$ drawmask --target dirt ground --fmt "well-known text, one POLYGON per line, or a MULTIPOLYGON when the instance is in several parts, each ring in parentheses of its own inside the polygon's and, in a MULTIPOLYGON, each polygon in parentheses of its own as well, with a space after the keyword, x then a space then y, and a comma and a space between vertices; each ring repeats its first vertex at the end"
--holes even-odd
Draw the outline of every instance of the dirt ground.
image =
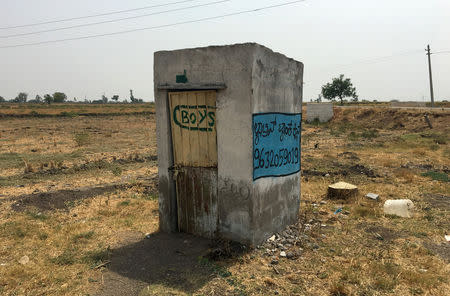
POLYGON ((428 128, 421 110, 392 110, 384 108, 338 108, 333 122, 304 124, 302 136, 302 197, 298 223, 276 236, 276 241, 250 248, 221 241, 214 242, 184 234, 163 234, 158 232, 158 203, 155 116, 147 113, 116 116, 6 117, 0 119, 0 295, 9 295, 324 295, 447 295, 450 288, 450 246, 443 237, 450 232, 450 184, 448 180, 450 152, 450 111, 427 111, 434 129, 428 128), (410 198, 415 203, 415 216, 409 219, 383 215, 384 200, 410 198), (327 185, 338 181, 345 181, 359 186, 359 196, 350 200, 330 200, 326 198, 327 185), (369 200, 365 196, 369 192, 380 194, 380 201, 369 200), (289 258, 280 257, 281 251, 285 251, 289 258))

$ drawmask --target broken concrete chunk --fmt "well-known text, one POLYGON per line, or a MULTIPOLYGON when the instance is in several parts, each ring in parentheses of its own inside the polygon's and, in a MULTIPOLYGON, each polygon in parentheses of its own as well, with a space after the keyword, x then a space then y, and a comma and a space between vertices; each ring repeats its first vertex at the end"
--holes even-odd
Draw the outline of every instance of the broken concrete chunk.
POLYGON ((379 196, 378 194, 372 193, 368 193, 366 196, 366 197, 371 199, 374 200, 378 200, 379 196))
POLYGON ((412 201, 408 199, 402 199, 400 200, 387 200, 384 205, 384 213, 390 215, 395 215, 401 217, 407 218, 411 218, 413 215, 414 205, 412 201))
POLYGON ((339 182, 328 186, 328 190, 327 197, 331 199, 347 199, 356 196, 358 192, 358 188, 354 185, 347 183, 343 182, 339 182))

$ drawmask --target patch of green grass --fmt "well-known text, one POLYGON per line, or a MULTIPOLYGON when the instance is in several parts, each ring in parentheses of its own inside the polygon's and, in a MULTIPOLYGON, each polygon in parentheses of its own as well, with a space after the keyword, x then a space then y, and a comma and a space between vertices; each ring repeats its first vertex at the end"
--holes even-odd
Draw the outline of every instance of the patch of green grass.
POLYGON ((340 278, 341 281, 347 282, 351 284, 358 285, 360 284, 360 277, 358 273, 351 270, 346 270, 342 272, 340 278))
POLYGON ((1 153, 0 156, 0 168, 15 168, 23 166, 23 159, 21 155, 17 153, 11 152, 9 153, 1 153))
POLYGON ((72 118, 80 116, 79 115, 79 114, 75 112, 71 111, 67 112, 68 111, 64 111, 60 113, 61 116, 68 117, 72 118))
POLYGON ((123 170, 120 166, 116 165, 114 166, 109 170, 113 173, 114 176, 120 176, 122 174, 123 170))
POLYGON ((425 177, 429 177, 433 180, 445 182, 449 182, 449 179, 447 174, 443 172, 430 171, 420 174, 425 177))
POLYGON ((63 253, 56 257, 51 259, 50 261, 54 264, 63 266, 64 265, 71 265, 75 264, 77 260, 76 259, 77 250, 74 248, 65 249, 63 253))
POLYGON ((25 237, 26 236, 28 231, 25 229, 24 225, 21 225, 17 222, 13 221, 9 221, 0 225, 0 236, 7 237, 12 237, 17 239, 21 239, 25 237))
POLYGON ((373 139, 379 137, 379 132, 375 129, 369 129, 371 130, 366 130, 361 133, 361 137, 368 139, 373 139))
POLYGON ((348 137, 347 135, 348 140, 352 141, 356 141, 359 140, 360 136, 361 135, 353 131, 351 131, 348 135, 348 137))
POLYGON ((352 214, 353 212, 354 216, 359 218, 359 217, 363 218, 368 217, 375 217, 379 216, 379 214, 375 208, 368 206, 357 206, 353 209, 352 214))
POLYGON ((392 291, 398 284, 398 277, 401 273, 400 266, 394 263, 390 262, 383 262, 385 263, 378 262, 374 262, 371 267, 371 271, 374 273, 374 277, 373 288, 380 291, 387 291, 385 292, 392 291))
POLYGON ((73 137, 73 140, 76 142, 77 146, 84 146, 89 144, 90 142, 90 137, 88 133, 84 132, 78 132, 80 133, 75 133, 73 137))
POLYGON ((43 221, 47 220, 49 217, 46 215, 40 212, 36 213, 37 212, 27 212, 27 215, 33 219, 43 221))
POLYGON ((123 222, 124 226, 128 227, 132 227, 134 225, 133 218, 134 217, 131 217, 127 218, 121 221, 123 222))
POLYGON ((46 240, 48 238, 48 234, 44 232, 40 232, 42 233, 38 233, 38 238, 41 240, 46 240))
POLYGON ((121 202, 117 205, 120 206, 129 206, 130 204, 130 200, 126 200, 121 202))
POLYGON ((440 146, 437 144, 431 144, 429 147, 431 151, 436 151, 440 149, 440 146))
POLYGON ((94 234, 94 231, 87 231, 89 232, 84 232, 77 234, 72 237, 72 241, 77 242, 81 240, 87 240, 92 238, 94 234))
POLYGON ((144 195, 144 199, 147 200, 158 200, 159 196, 158 198, 158 194, 152 193, 144 195))
POLYGON ((108 248, 104 249, 99 249, 91 251, 89 251, 82 257, 81 261, 86 264, 91 265, 89 266, 94 267, 105 262, 110 258, 111 254, 111 250, 108 248))

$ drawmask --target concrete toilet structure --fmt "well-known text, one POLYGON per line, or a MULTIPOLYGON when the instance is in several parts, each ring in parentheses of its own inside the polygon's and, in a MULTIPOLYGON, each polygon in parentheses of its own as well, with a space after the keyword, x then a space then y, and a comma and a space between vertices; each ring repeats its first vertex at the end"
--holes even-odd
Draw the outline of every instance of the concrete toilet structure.
POLYGON ((243 243, 256 245, 287 226, 297 222, 300 202, 300 159, 303 71, 303 64, 258 44, 244 44, 155 52, 154 57, 154 79, 156 108, 158 153, 160 230, 164 232, 185 232, 210 238, 218 236, 243 243))

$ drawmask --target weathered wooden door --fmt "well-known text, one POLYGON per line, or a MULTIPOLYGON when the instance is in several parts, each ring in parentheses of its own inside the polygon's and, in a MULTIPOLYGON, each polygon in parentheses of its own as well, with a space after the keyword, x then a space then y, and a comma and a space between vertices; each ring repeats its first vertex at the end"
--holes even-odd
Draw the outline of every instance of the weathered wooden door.
POLYGON ((174 164, 174 177, 176 182, 178 225, 179 231, 210 237, 213 237, 217 227, 217 155, 216 116, 216 91, 190 91, 188 92, 173 92, 169 94, 174 164))

